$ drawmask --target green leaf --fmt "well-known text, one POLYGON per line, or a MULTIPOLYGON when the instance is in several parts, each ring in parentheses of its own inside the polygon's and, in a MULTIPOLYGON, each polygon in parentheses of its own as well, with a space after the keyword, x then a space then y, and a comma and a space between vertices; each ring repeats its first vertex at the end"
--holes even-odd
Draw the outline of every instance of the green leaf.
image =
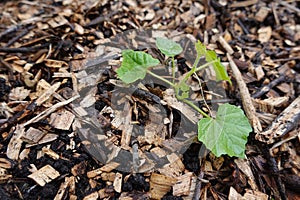
POLYGON ((179 98, 179 100, 185 99, 189 97, 189 94, 190 86, 185 83, 186 82, 182 82, 179 84, 175 85, 175 89, 177 98, 179 98))
POLYGON ((141 51, 125 50, 122 53, 123 60, 121 66, 121 67, 116 70, 118 77, 124 82, 128 84, 128 83, 132 83, 139 79, 143 79, 145 76, 147 72, 147 68, 158 65, 160 63, 159 60, 154 58, 150 55, 146 53, 141 51))
POLYGON ((197 55, 201 57, 201 56, 205 56, 206 62, 211 62, 215 61, 212 65, 216 74, 216 77, 217 81, 224 80, 228 81, 231 85, 232 84, 230 78, 229 78, 225 68, 220 61, 220 60, 215 52, 211 50, 207 50, 205 46, 198 40, 198 42, 194 44, 197 52, 197 55))
POLYGON ((206 54, 206 49, 205 45, 204 45, 198 40, 197 44, 196 42, 195 45, 196 51, 199 57, 200 56, 201 58, 201 56, 205 56, 206 54))
POLYGON ((218 157, 223 154, 227 154, 230 156, 234 156, 244 158, 245 156, 245 145, 247 141, 247 138, 252 129, 247 118, 244 114, 242 109, 227 103, 219 106, 216 118, 215 119, 209 118, 205 118, 201 119, 198 123, 198 140, 200 141, 218 157))
POLYGON ((180 54, 183 50, 181 46, 175 42, 171 40, 164 38, 157 38, 156 41, 156 45, 159 50, 165 55, 170 57, 174 57, 176 55, 180 54))
POLYGON ((216 77, 217 81, 224 80, 228 81, 231 85, 232 84, 230 78, 229 78, 225 68, 220 61, 220 60, 217 56, 215 52, 211 50, 207 50, 205 57, 207 62, 215 61, 217 61, 212 64, 215 72, 216 73, 216 77))

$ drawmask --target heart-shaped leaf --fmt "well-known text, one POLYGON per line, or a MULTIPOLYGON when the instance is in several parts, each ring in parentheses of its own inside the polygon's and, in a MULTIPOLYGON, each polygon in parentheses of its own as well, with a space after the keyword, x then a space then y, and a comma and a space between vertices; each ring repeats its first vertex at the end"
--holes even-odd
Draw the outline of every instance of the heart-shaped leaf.
POLYGON ((116 70, 118 77, 124 82, 128 84, 128 83, 132 83, 139 79, 143 79, 145 76, 147 72, 147 68, 158 65, 160 63, 159 60, 154 58, 150 55, 146 53, 141 51, 125 50, 122 53, 123 60, 121 66, 121 67, 116 70))
POLYGON ((165 55, 171 57, 172 57, 181 53, 183 50, 181 46, 175 42, 171 40, 164 38, 157 38, 156 41, 156 45, 159 50, 165 55))
POLYGON ((216 118, 214 119, 210 118, 205 118, 201 119, 198 123, 198 140, 200 141, 210 150, 218 157, 223 154, 227 154, 230 156, 234 156, 244 158, 245 156, 245 145, 247 141, 247 137, 252 130, 251 126, 248 120, 244 114, 242 109, 232 105, 228 104, 223 104, 219 106, 216 118))

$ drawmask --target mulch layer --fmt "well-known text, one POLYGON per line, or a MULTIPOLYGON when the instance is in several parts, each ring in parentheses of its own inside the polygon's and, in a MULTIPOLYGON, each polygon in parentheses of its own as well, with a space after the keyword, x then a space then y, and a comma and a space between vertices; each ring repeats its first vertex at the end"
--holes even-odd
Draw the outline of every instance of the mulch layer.
POLYGON ((121 1, 73 0, 25 0, 7 1, 0 1, 0 115, 0 199, 56 199, 82 199, 86 200, 103 199, 292 199, 300 199, 300 96, 300 1, 217 0, 191 1, 143 1, 125 0, 121 1), (193 91, 192 100, 205 110, 215 110, 215 106, 221 103, 230 103, 241 107, 248 117, 253 129, 248 138, 245 159, 226 156, 216 157, 196 140, 196 128, 193 123, 194 111, 180 104, 161 103, 167 90, 166 85, 144 81, 127 87, 117 78, 116 71, 121 62, 121 50, 128 48, 146 51, 167 64, 167 59, 154 48, 147 48, 154 37, 162 35, 181 43, 186 53, 176 57, 179 76, 187 72, 190 63, 187 55, 192 56, 187 50, 189 42, 199 40, 211 50, 215 50, 226 67, 233 84, 204 80, 204 76, 215 77, 207 71, 199 74, 190 82, 193 91), (135 163, 125 159, 128 154, 143 158, 144 163, 135 163), (87 124, 93 121, 100 126, 94 131, 87 124), (163 115, 157 114, 159 109, 165 110, 163 115))

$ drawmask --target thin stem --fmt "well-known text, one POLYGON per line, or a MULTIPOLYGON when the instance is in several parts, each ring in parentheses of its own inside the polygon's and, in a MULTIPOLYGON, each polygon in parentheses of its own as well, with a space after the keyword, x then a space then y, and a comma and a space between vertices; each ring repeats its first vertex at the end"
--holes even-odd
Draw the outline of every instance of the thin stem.
POLYGON ((188 78, 195 72, 197 68, 196 68, 199 62, 201 57, 199 56, 197 56, 193 65, 192 68, 180 82, 179 84, 180 84, 187 81, 188 78))
MULTIPOLYGON (((190 101, 186 99, 182 99, 183 102, 187 104, 194 109, 204 116, 204 117, 211 118, 210 116, 205 113, 205 112, 195 105, 190 101)), ((175 89, 176 89, 175 84, 172 83, 166 79, 148 70, 147 69, 147 73, 156 78, 168 84, 175 89)))
POLYGON ((205 117, 210 119, 211 117, 198 107, 190 101, 186 99, 183 99, 182 101, 187 104, 191 107, 197 111, 205 117))
POLYGON ((195 69, 195 72, 199 71, 203 69, 216 62, 218 61, 216 60, 206 63, 195 69))
POLYGON ((147 70, 147 73, 156 78, 166 83, 174 88, 175 86, 176 85, 166 79, 154 73, 149 70, 147 70))
POLYGON ((173 55, 172 58, 172 71, 173 85, 175 81, 175 60, 173 55))

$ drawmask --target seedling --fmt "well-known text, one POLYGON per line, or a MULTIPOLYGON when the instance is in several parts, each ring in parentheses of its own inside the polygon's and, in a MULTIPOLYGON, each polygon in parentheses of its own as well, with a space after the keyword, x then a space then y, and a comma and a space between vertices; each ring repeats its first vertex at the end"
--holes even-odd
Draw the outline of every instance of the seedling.
POLYGON ((249 134, 252 130, 248 120, 244 114, 243 110, 233 105, 228 104, 228 103, 220 105, 215 118, 213 118, 206 113, 188 99, 190 87, 186 82, 193 74, 209 66, 212 66, 216 74, 216 80, 219 81, 223 80, 227 81, 231 84, 225 68, 220 61, 215 52, 211 50, 207 50, 205 46, 199 41, 195 44, 197 55, 193 65, 189 72, 179 81, 175 81, 175 72, 176 66, 174 57, 182 52, 182 47, 173 41, 163 38, 157 38, 156 43, 157 48, 165 55, 171 58, 172 68, 172 82, 152 72, 150 68, 160 64, 159 60, 152 57, 151 55, 141 51, 126 50, 122 51, 123 60, 120 68, 116 71, 118 76, 124 83, 129 84, 144 78, 148 74, 166 83, 174 89, 176 98, 190 106, 205 117, 197 122, 198 128, 198 140, 202 142, 210 151, 218 157, 224 154, 244 158, 245 156, 245 145, 249 134), (198 66, 202 56, 207 60, 205 64, 198 66))

